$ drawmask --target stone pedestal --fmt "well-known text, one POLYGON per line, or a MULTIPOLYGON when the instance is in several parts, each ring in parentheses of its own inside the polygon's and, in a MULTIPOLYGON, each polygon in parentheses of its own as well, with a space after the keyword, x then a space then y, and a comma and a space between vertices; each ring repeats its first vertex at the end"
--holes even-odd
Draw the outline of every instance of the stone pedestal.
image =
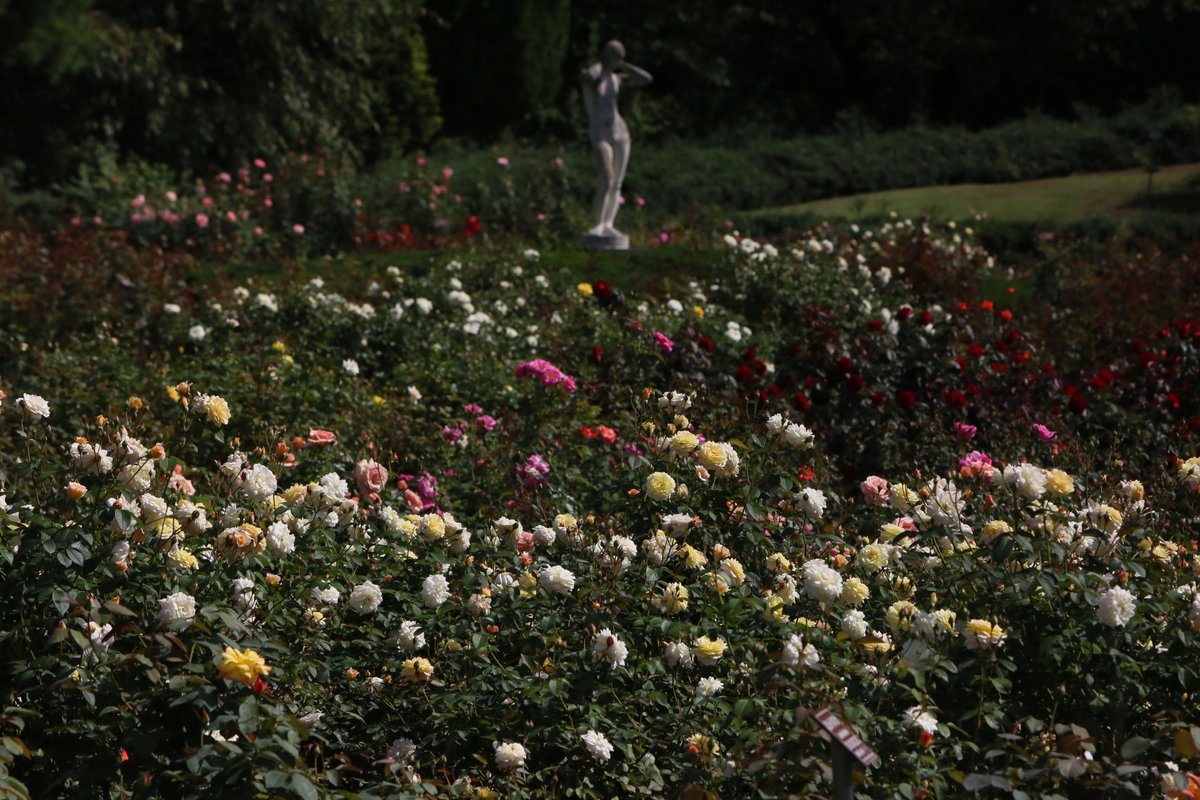
POLYGON ((630 241, 628 236, 620 233, 604 234, 585 233, 582 237, 581 242, 583 249, 591 251, 629 251, 630 241))

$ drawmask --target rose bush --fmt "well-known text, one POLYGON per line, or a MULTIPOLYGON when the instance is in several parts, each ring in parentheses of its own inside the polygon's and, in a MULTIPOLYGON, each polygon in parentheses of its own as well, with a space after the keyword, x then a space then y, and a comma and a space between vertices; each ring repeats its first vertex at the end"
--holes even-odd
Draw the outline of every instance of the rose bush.
POLYGON ((1096 383, 1055 367, 1053 345, 1022 331, 1010 310, 954 297, 930 304, 898 277, 913 252, 952 275, 991 269, 976 243, 899 221, 874 230, 818 232, 790 248, 730 237, 719 277, 637 297, 539 269, 536 254, 442 263, 425 272, 385 268, 185 296, 163 291, 91 309, 97 323, 59 339, 0 320, 15 345, 0 388, 0 563, 4 672, 0 780, 17 796, 408 795, 551 797, 828 794, 829 749, 804 714, 829 705, 882 756, 860 789, 868 797, 949 797, 980 789, 1028 797, 1140 796, 1186 790, 1200 760, 1200 609, 1194 371, 1198 327, 1185 321, 1111 357, 1096 383))

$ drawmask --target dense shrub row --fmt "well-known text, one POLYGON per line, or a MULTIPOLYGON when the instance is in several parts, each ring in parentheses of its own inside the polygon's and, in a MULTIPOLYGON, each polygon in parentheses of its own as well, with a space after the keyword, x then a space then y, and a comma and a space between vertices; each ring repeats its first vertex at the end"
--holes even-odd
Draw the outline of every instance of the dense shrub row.
MULTIPOLYGON (((54 194, 0 194, 0 211, 27 217, 42 230, 67 223, 125 231, 138 242, 245 256, 421 248, 470 238, 518 235, 534 243, 573 241, 586 225, 595 177, 585 141, 568 147, 496 146, 488 150, 443 148, 431 154, 385 161, 362 173, 320 156, 289 156, 271 164, 261 158, 192 178, 163 168, 103 159, 54 194)), ((843 134, 787 139, 713 140, 709 143, 637 142, 625 186, 626 204, 618 222, 648 242, 678 227, 693 229, 719 214, 793 204, 820 198, 895 188, 966 182, 999 182, 1200 159, 1200 118, 1195 107, 1146 105, 1107 119, 1087 117, 1072 122, 1035 116, 978 132, 956 129, 914 128, 885 133, 849 128, 843 134)), ((786 215, 775 228, 802 223, 786 215)), ((773 220, 760 218, 755 224, 770 231, 773 220)))

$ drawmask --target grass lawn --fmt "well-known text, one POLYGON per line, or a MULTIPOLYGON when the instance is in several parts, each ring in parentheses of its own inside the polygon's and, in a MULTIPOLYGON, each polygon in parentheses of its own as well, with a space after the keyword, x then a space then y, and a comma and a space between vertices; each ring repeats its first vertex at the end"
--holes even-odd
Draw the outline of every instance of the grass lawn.
POLYGON ((936 219, 967 219, 974 213, 985 213, 992 222, 1046 221, 1061 224, 1100 218, 1122 223, 1153 213, 1200 212, 1200 163, 1167 166, 1153 176, 1153 192, 1147 193, 1147 173, 1139 169, 1076 175, 1060 178, 997 184, 967 184, 895 190, 848 196, 752 212, 743 216, 751 224, 770 221, 780 226, 810 224, 815 220, 855 220, 878 219, 893 211, 905 218, 926 213, 936 219))

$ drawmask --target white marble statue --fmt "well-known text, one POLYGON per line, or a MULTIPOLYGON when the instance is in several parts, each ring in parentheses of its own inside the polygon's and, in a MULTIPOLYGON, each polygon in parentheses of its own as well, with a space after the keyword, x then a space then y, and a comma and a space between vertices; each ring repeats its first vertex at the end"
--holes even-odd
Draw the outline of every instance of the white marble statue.
POLYGON ((612 227, 619 205, 621 185, 627 168, 630 149, 629 130, 618 109, 618 96, 622 86, 638 87, 650 84, 653 78, 647 71, 624 62, 625 50, 621 43, 615 40, 607 43, 601 52, 600 61, 583 70, 580 75, 585 105, 589 120, 589 132, 597 173, 597 186, 593 209, 594 226, 584 235, 584 246, 596 249, 628 249, 628 238, 612 227))

